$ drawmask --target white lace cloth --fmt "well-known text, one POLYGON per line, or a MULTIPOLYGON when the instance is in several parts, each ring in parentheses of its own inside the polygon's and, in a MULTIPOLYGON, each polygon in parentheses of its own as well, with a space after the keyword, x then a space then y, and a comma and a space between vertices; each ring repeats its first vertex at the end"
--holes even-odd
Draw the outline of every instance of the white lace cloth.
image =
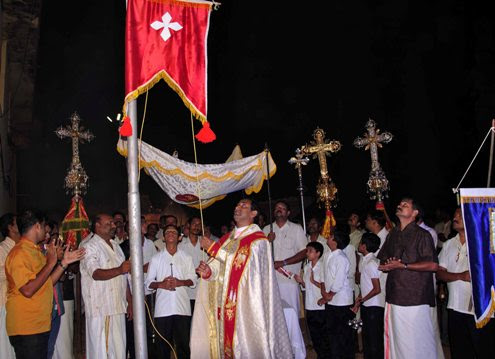
MULTIPOLYGON (((143 141, 141 145, 140 156, 140 165, 157 183, 167 194, 170 198, 176 202, 197 208, 199 207, 199 197, 201 200, 203 209, 217 201, 224 198, 226 194, 244 189, 248 195, 261 189, 263 182, 267 177, 267 158, 265 150, 258 154, 244 158, 231 160, 240 155, 240 150, 234 149, 233 153, 226 163, 216 164, 197 164, 184 161, 174 157, 151 146, 143 141)), ((122 155, 127 157, 127 142, 119 139, 116 150, 122 155)), ((268 159, 270 177, 276 173, 276 166, 269 152, 268 159)))

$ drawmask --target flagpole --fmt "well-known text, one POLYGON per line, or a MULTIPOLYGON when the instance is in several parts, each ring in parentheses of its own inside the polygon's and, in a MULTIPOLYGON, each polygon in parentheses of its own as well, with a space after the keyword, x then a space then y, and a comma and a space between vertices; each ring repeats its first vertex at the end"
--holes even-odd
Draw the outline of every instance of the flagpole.
POLYGON ((491 177, 493 160, 494 148, 495 138, 495 134, 494 130, 495 126, 495 119, 492 119, 491 134, 491 143, 490 148, 489 163, 488 170, 487 187, 488 189, 491 185, 491 177))
POLYGON ((128 114, 132 129, 132 135, 127 137, 128 153, 127 160, 128 182, 128 205, 129 227, 129 234, 131 262, 132 304, 135 353, 136 358, 148 359, 148 353, 146 335, 146 324, 144 300, 144 285, 142 243, 140 198, 138 173, 139 175, 138 160, 137 125, 137 100, 133 100, 128 105, 128 114))

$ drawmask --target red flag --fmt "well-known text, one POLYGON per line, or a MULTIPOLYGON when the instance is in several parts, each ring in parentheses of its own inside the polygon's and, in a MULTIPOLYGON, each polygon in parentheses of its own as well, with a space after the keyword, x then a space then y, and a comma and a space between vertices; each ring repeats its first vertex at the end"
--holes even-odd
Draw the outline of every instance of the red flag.
POLYGON ((126 94, 124 106, 124 116, 127 103, 135 99, 142 93, 146 91, 163 78, 171 88, 176 91, 193 115, 203 123, 207 122, 207 75, 206 71, 207 53, 206 43, 209 26, 209 20, 212 3, 204 1, 182 0, 129 0, 127 9, 126 30, 125 88, 126 94))

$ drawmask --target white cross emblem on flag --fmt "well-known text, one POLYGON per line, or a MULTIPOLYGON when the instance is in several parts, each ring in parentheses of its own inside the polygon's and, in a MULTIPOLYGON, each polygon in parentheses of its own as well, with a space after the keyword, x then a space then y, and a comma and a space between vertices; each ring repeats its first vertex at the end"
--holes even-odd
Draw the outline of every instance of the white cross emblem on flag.
POLYGON ((157 30, 163 29, 160 35, 164 41, 166 41, 171 37, 171 33, 169 29, 171 29, 175 31, 180 31, 183 27, 177 22, 170 22, 172 18, 170 14, 167 11, 162 17, 162 21, 155 21, 150 25, 153 29, 159 31, 157 30))

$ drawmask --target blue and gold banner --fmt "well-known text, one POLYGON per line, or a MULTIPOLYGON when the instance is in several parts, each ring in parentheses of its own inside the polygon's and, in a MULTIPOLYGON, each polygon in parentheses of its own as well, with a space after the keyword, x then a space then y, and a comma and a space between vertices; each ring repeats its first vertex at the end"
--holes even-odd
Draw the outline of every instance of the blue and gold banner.
POLYGON ((495 188, 472 188, 468 189, 460 189, 461 205, 464 223, 466 239, 468 247, 469 262, 472 288, 472 296, 476 322, 476 326, 480 328, 487 324, 495 311, 495 201, 495 188))

